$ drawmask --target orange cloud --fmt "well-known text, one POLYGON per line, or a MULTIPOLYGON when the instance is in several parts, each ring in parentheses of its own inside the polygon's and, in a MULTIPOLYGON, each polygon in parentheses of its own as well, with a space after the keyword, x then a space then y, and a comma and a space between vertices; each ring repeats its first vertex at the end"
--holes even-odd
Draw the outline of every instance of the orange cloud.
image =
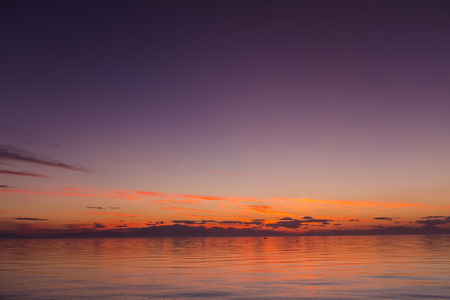
POLYGON ((125 213, 124 213, 106 212, 82 212, 82 214, 89 215, 94 215, 109 216, 126 217, 142 217, 142 215, 131 214, 125 213))
POLYGON ((76 191, 80 192, 84 191, 88 191, 90 189, 85 189, 74 187, 66 187, 62 189, 70 191, 76 191))
POLYGON ((177 195, 175 196, 187 198, 192 198, 204 200, 227 200, 227 198, 225 197, 214 197, 210 196, 192 195, 177 195))
POLYGON ((293 201, 315 204, 319 204, 332 205, 341 207, 348 206, 362 208, 375 208, 384 209, 391 208, 414 207, 426 207, 429 205, 417 203, 406 203, 386 202, 364 201, 342 200, 322 200, 302 198, 284 198, 281 197, 277 198, 272 198, 276 200, 293 201))
POLYGON ((211 211, 197 209, 181 207, 160 207, 160 209, 171 210, 184 210, 193 211, 202 212, 211 213, 211 211))
POLYGON ((145 196, 154 197, 168 197, 167 195, 162 193, 150 191, 138 191, 134 193, 136 194, 145 196))
POLYGON ((180 200, 166 199, 162 199, 164 200, 159 200, 151 201, 151 203, 163 205, 170 204, 198 204, 202 202, 199 202, 201 201, 188 199, 184 200, 180 200))
POLYGON ((246 205, 250 210, 260 212, 268 212, 266 211, 270 208, 272 208, 272 206, 264 205, 246 205))
POLYGON ((33 191, 29 190, 9 189, 0 189, 0 192, 7 193, 20 193, 42 195, 68 196, 91 197, 101 197, 116 198, 120 198, 128 200, 143 200, 139 197, 140 195, 147 196, 165 196, 167 195, 158 192, 134 191, 128 192, 124 190, 119 190, 111 192, 102 190, 86 189, 82 189, 74 187, 68 188, 62 188, 63 191, 33 191))

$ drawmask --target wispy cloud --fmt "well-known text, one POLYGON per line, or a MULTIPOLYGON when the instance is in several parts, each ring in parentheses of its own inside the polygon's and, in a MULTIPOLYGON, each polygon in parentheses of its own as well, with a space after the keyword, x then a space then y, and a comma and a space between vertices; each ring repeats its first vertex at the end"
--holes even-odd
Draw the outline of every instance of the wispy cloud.
POLYGON ((48 219, 35 218, 23 217, 15 217, 17 218, 12 218, 10 219, 18 220, 33 221, 48 221, 48 219))
POLYGON ((13 186, 7 185, 2 184, 1 186, 0 184, 0 189, 4 189, 15 188, 13 186))
POLYGON ((169 197, 166 194, 158 192, 150 191, 137 191, 133 193, 141 196, 154 197, 169 197))
POLYGON ((267 210, 268 210, 272 208, 273 208, 273 206, 265 205, 246 205, 246 207, 253 211, 260 212, 267 212, 267 210))
POLYGON ((82 212, 82 214, 91 215, 109 216, 124 217, 141 217, 142 215, 131 214, 125 213, 105 212, 82 212))
POLYGON ((191 198, 205 200, 227 200, 227 198, 225 197, 215 197, 211 196, 193 195, 177 195, 175 196, 187 198, 191 198))
POLYGON ((171 210, 181 210, 194 211, 198 212, 211 213, 211 211, 198 209, 193 208, 177 207, 160 207, 160 209, 171 210))
POLYGON ((398 208, 411 207, 427 207, 428 205, 420 203, 393 202, 364 201, 344 200, 325 200, 319 199, 297 198, 291 198, 277 197, 279 198, 272 198, 276 200, 292 201, 301 202, 307 204, 311 204, 316 205, 320 204, 328 206, 343 207, 369 208, 378 209, 398 208))
POLYGON ((21 176, 34 177, 45 178, 49 178, 49 176, 44 175, 30 172, 16 171, 8 170, 4 169, 0 169, 0 174, 14 175, 21 176))
POLYGON ((5 160, 21 161, 26 162, 34 163, 42 165, 57 167, 72 170, 79 171, 88 172, 90 171, 83 167, 82 166, 64 163, 54 159, 34 154, 28 151, 11 146, 5 145, 0 145, 0 159, 5 160))

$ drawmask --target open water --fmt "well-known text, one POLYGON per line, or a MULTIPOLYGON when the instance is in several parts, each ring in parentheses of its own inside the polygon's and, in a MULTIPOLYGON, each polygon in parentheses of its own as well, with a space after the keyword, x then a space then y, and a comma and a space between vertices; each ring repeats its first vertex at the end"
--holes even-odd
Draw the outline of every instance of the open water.
POLYGON ((5 240, 0 243, 0 299, 238 299, 450 299, 450 235, 412 236, 346 236, 324 237, 259 237, 102 239, 59 239, 5 240))

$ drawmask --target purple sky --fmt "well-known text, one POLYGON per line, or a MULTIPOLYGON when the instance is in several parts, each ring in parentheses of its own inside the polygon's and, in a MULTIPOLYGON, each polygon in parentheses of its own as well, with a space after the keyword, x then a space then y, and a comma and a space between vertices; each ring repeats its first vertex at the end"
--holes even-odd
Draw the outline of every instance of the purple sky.
MULTIPOLYGON (((87 206, 120 206, 129 214, 142 214, 142 219, 167 221, 182 217, 189 220, 197 218, 251 219, 259 217, 239 208, 227 209, 236 204, 184 203, 182 209, 190 209, 192 214, 156 207, 154 202, 124 203, 114 198, 85 196, 82 200, 51 194, 66 188, 95 191, 149 191, 170 195, 159 199, 177 201, 175 195, 199 195, 217 197, 253 197, 251 202, 239 202, 241 206, 256 205, 282 208, 288 214, 313 214, 318 217, 379 218, 378 211, 346 210, 342 205, 334 210, 310 203, 305 207, 278 202, 277 198, 423 204, 430 205, 426 213, 409 208, 390 212, 392 216, 412 220, 428 215, 450 215, 449 197, 450 193, 450 6, 448 1, 264 1, 3 1, 0 18, 0 143, 4 152, 0 158, 0 185, 18 192, 0 193, 0 209, 6 217, 31 217, 51 220, 59 212, 81 211, 87 206), (21 154, 22 158, 12 158, 8 151, 21 154), (40 161, 23 160, 25 154, 40 161), (209 213, 194 215, 194 209, 209 213), (52 196, 36 196, 38 191, 52 196)), ((111 220, 66 216, 54 222, 115 222, 111 220)))

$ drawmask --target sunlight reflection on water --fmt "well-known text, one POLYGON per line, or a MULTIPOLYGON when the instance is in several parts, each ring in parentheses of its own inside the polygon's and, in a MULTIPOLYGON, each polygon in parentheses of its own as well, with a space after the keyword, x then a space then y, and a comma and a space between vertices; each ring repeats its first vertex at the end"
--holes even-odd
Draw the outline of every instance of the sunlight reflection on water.
POLYGON ((286 237, 188 238, 107 239, 23 240, 5 240, 1 242, 0 273, 0 295, 2 299, 86 299, 95 297, 123 299, 180 299, 184 298, 197 299, 223 298, 228 299, 328 299, 359 299, 363 298, 390 299, 450 299, 450 235, 435 235, 431 236, 364 236, 320 237, 286 237))

